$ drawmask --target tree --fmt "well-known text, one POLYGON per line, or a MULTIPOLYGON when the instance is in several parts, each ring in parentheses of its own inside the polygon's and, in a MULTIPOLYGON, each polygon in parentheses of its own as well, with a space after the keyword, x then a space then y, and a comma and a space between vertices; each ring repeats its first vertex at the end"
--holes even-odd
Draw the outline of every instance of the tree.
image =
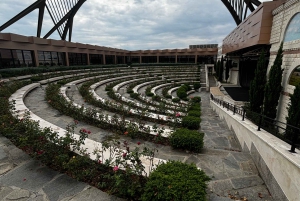
POLYGON ((262 50, 255 72, 254 79, 250 82, 249 99, 250 104, 249 105, 249 109, 254 112, 259 113, 261 113, 261 106, 263 105, 264 93, 264 89, 266 82, 266 78, 267 68, 265 60, 265 54, 264 50, 262 50))
POLYGON ((222 55, 221 59, 220 66, 218 70, 219 70, 218 77, 218 81, 222 81, 223 79, 223 66, 224 60, 222 55))
POLYGON ((226 64, 226 68, 225 77, 226 83, 228 81, 229 75, 229 69, 231 64, 231 60, 228 60, 227 58, 226 64))
MULTIPOLYGON (((300 127, 300 88, 300 84, 298 84, 295 89, 293 95, 290 96, 290 103, 288 109, 288 115, 286 119, 287 120, 287 124, 297 127, 300 127)), ((289 140, 294 141, 292 140, 297 141, 297 136, 294 136, 290 128, 287 128, 286 136, 289 140)), ((298 135, 298 131, 296 131, 296 135, 298 135)))
POLYGON ((282 47, 283 45, 282 42, 278 51, 273 65, 270 70, 267 83, 265 88, 264 107, 263 114, 268 117, 272 119, 276 119, 278 101, 279 101, 280 94, 282 90, 282 84, 281 86, 283 69, 281 68, 282 64, 282 52, 283 54, 282 47))
POLYGON ((221 63, 219 59, 217 62, 216 69, 216 77, 219 78, 219 71, 221 63))

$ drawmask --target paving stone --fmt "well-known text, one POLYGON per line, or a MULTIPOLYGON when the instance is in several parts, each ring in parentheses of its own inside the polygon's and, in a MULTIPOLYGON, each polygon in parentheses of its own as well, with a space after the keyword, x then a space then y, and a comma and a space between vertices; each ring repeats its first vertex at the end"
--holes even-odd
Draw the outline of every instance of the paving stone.
POLYGON ((233 200, 227 197, 219 196, 218 196, 214 194, 211 194, 209 197, 209 201, 231 201, 233 200))
POLYGON ((123 199, 115 197, 115 196, 108 195, 107 193, 99 191, 99 190, 93 187, 91 187, 79 193, 73 197, 71 198, 67 198, 60 200, 63 201, 81 201, 85 200, 96 201, 123 201, 123 199))
POLYGON ((0 166, 0 175, 1 175, 7 172, 13 168, 13 164, 9 163, 1 163, 0 166))
POLYGON ((245 198, 243 197, 247 198, 248 201, 260 201, 258 200, 265 201, 273 201, 273 199, 265 185, 257 185, 259 186, 254 186, 249 188, 245 188, 236 190, 231 190, 226 193, 230 194, 238 196, 236 197, 245 198), (239 195, 236 195, 237 194, 239 195))
POLYGON ((211 140, 216 144, 217 147, 229 147, 229 143, 227 137, 217 137, 211 140))
POLYGON ((33 160, 29 162, 19 166, 1 177, 0 178, 0 185, 11 186, 15 186, 24 189, 33 191, 37 191, 42 188, 45 184, 52 180, 58 173, 52 170, 47 167, 42 166, 41 163, 33 160))
POLYGON ((0 161, 4 161, 7 160, 8 156, 7 158, 7 154, 1 146, 0 148, 0 161))
POLYGON ((254 186, 261 185, 264 183, 262 179, 258 176, 248 176, 250 177, 245 177, 235 178, 231 179, 232 184, 234 188, 235 189, 239 189, 246 188, 254 186))
POLYGON ((14 190, 7 195, 6 198, 8 200, 16 200, 20 201, 27 200, 30 196, 30 192, 26 190, 22 189, 16 189, 14 190))
POLYGON ((16 147, 13 144, 9 149, 9 156, 11 160, 12 160, 14 164, 18 165, 23 163, 29 160, 31 160, 31 157, 20 149, 16 147))
POLYGON ((228 180, 223 180, 213 181, 212 186, 211 184, 212 189, 211 187, 213 193, 216 193, 214 194, 221 196, 225 194, 223 193, 229 190, 233 189, 232 183, 227 179, 228 180))
POLYGON ((55 178, 55 179, 48 183, 43 187, 43 190, 47 196, 50 201, 54 201, 62 199, 66 197, 72 196, 78 192, 82 191, 84 188, 88 186, 86 183, 76 181, 76 180, 65 175, 60 175, 60 176, 55 178))
POLYGON ((4 200, 5 197, 13 191, 13 189, 9 187, 4 186, 0 188, 0 200, 4 200))
POLYGON ((227 168, 232 169, 240 169, 240 167, 236 160, 235 159, 230 153, 226 158, 222 160, 226 166, 227 168))

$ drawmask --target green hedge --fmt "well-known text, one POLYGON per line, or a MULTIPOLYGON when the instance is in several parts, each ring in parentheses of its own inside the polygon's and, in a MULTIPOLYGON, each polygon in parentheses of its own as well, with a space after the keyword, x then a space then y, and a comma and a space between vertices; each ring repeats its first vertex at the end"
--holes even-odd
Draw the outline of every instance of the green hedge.
POLYGON ((201 114, 200 110, 191 110, 189 111, 188 112, 188 116, 200 117, 201 115, 201 114))
POLYGON ((200 128, 200 124, 201 120, 200 117, 188 116, 186 116, 182 118, 182 125, 185 129, 186 128, 193 130, 198 130, 200 128))
POLYGON ((173 148, 177 148, 184 149, 196 152, 200 152, 203 147, 203 141, 204 133, 199 133, 198 131, 186 129, 187 128, 181 128, 172 133, 172 134, 170 137, 170 143, 173 148))
POLYGON ((201 108, 200 103, 193 103, 189 106, 188 110, 199 110, 200 112, 201 108))
POLYGON ((196 103, 202 102, 201 101, 201 97, 200 96, 196 96, 191 98, 191 102, 196 103))
POLYGON ((180 99, 178 98, 174 98, 173 97, 172 102, 176 103, 180 102, 180 99))
POLYGON ((135 99, 140 96, 139 95, 138 93, 137 93, 130 93, 130 97, 135 99))
POLYGON ((202 85, 198 82, 196 83, 194 83, 193 88, 194 86, 194 90, 198 90, 201 86, 202 85))
POLYGON ((202 170, 198 170, 194 164, 186 164, 181 162, 175 161, 170 161, 157 167, 157 169, 152 172, 147 183, 146 182, 145 191, 142 196, 142 201, 206 201, 206 190, 207 186, 206 182, 210 180, 210 179, 202 170))

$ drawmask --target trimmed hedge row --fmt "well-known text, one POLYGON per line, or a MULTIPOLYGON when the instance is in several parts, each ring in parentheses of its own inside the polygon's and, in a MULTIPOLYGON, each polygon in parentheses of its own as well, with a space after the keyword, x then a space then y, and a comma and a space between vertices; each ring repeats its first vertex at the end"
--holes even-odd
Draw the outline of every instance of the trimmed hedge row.
POLYGON ((194 164, 186 164, 181 162, 175 161, 170 161, 157 167, 157 169, 152 172, 145 186, 144 192, 142 196, 142 201, 164 201, 168 200, 177 201, 206 201, 206 192, 205 190, 207 186, 206 181, 209 181, 210 179, 202 170, 198 170, 194 164))
POLYGON ((170 143, 174 148, 185 149, 196 152, 200 152, 203 147, 203 141, 204 133, 199 133, 198 131, 194 130, 190 130, 185 128, 181 128, 172 133, 172 134, 170 137, 170 143))
POLYGON ((189 85, 185 84, 182 85, 182 86, 178 88, 176 94, 177 92, 177 96, 181 99, 186 99, 187 97, 187 91, 191 90, 191 87, 189 85))

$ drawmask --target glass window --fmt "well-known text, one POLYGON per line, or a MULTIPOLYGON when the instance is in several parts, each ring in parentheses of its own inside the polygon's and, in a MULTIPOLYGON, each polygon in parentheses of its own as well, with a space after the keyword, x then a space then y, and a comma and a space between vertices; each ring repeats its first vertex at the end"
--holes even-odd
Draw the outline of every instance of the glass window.
POLYGON ((284 42, 287 42, 296 40, 300 39, 300 25, 299 27, 300 21, 300 13, 297 13, 292 19, 289 24, 286 30, 285 36, 284 38, 284 42))
POLYGON ((51 57, 52 59, 51 52, 48 52, 44 51, 45 62, 44 66, 45 65, 49 66, 51 64, 52 60, 51 57))
POLYGON ((20 50, 12 50, 12 54, 14 62, 15 67, 24 67, 27 65, 24 63, 23 54, 22 56, 22 51, 20 50))
POLYGON ((29 67, 33 67, 33 63, 32 52, 30 51, 23 50, 24 61, 27 66, 29 67))
POLYGON ((11 50, 4 49, 0 49, 0 68, 10 68, 14 67, 14 64, 12 56, 11 50))
POLYGON ((51 66, 55 66, 58 65, 58 57, 57 52, 51 52, 51 56, 52 60, 51 62, 51 66))

